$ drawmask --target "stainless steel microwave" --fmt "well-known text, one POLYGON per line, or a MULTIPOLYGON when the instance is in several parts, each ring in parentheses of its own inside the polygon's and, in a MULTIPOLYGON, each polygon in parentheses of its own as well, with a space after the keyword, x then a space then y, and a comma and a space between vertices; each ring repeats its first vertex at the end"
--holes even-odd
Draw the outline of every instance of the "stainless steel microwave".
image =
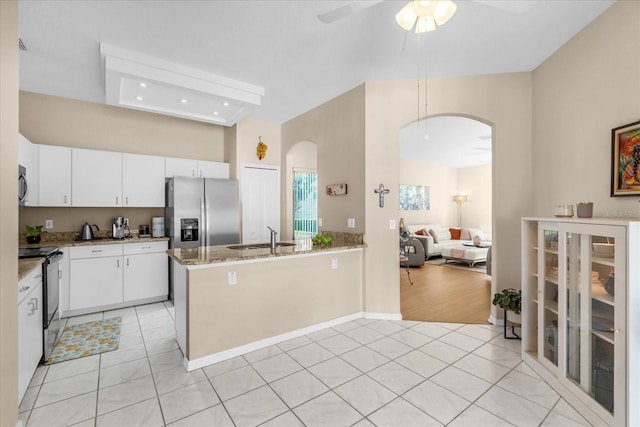
POLYGON ((19 165, 18 186, 18 198, 19 206, 24 206, 27 198, 28 190, 28 186, 26 173, 26 169, 23 165, 19 165))

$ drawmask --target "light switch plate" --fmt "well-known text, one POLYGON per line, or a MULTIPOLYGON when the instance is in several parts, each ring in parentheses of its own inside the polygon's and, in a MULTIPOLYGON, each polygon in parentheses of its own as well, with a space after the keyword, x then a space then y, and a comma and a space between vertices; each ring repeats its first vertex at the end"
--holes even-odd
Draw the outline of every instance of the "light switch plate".
POLYGON ((389 227, 391 230, 395 230, 396 228, 396 223, 395 219, 390 219, 389 223, 389 227))
POLYGON ((334 257, 331 261, 331 265, 332 269, 337 269, 338 267, 338 259, 334 257))
POLYGON ((236 285, 237 283, 237 275, 235 271, 232 271, 228 272, 228 284, 231 285, 236 285))
POLYGON ((49 219, 45 220, 45 229, 53 229, 53 220, 49 219))
POLYGON ((323 218, 318 218, 318 227, 322 227, 323 226, 322 219, 323 218))
POLYGON ((355 228, 355 218, 348 218, 347 223, 347 227, 350 228, 355 228))

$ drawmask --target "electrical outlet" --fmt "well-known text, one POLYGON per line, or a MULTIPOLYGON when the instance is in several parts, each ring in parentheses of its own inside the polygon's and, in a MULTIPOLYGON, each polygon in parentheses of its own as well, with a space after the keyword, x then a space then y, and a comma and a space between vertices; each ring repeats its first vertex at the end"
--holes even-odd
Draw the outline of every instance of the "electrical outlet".
POLYGON ((45 220, 45 229, 53 229, 53 220, 49 219, 45 220))
POLYGON ((334 257, 331 261, 331 268, 333 269, 337 269, 338 267, 338 259, 334 257))
POLYGON ((396 223, 395 219, 390 219, 389 224, 389 226, 391 230, 395 230, 396 228, 396 223))
POLYGON ((322 223, 322 218, 318 218, 317 223, 318 223, 318 227, 322 227, 323 226, 322 223))
POLYGON ((231 285, 236 285, 237 283, 237 275, 235 271, 232 271, 228 272, 228 284, 231 285))
POLYGON ((347 221, 347 227, 350 228, 355 228, 355 218, 348 218, 347 221))
POLYGON ((129 226, 129 218, 125 218, 127 217, 123 218, 123 225, 125 226, 129 226))

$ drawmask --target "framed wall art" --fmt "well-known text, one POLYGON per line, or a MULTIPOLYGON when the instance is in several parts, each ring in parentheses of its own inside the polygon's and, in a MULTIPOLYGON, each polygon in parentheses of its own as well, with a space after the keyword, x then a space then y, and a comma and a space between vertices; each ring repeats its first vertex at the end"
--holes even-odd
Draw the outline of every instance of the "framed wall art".
POLYGON ((612 129, 612 155, 611 188, 611 196, 636 196, 640 195, 640 121, 635 122, 612 129))
POLYGON ((404 211, 421 210, 430 210, 430 192, 428 186, 412 185, 400 185, 399 197, 400 203, 400 210, 404 211))

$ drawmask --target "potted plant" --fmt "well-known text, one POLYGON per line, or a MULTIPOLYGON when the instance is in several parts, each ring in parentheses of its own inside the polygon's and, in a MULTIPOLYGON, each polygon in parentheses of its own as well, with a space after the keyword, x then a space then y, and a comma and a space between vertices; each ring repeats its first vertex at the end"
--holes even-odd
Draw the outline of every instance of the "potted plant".
POLYGON ((27 243, 31 244, 35 244, 40 242, 41 241, 41 237, 42 231, 43 226, 41 225, 33 227, 26 225, 26 230, 25 235, 27 243))
POLYGON ((494 294, 492 304, 501 308, 504 310, 504 337, 507 339, 520 339, 520 337, 516 334, 515 329, 516 326, 521 326, 521 290, 516 290, 512 288, 508 288, 494 294), (507 329, 508 323, 510 323, 512 336, 507 336, 507 329), (512 311, 514 313, 509 320, 507 312, 512 311))

